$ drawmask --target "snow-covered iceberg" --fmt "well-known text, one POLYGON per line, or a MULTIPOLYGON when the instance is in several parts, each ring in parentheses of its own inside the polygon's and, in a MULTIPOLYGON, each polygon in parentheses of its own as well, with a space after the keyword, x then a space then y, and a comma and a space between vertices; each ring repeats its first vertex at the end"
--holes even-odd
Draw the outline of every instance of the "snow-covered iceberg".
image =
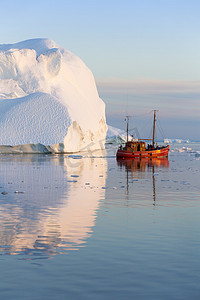
POLYGON ((38 144, 49 145, 53 145, 54 151, 75 152, 82 150, 104 149, 107 128, 105 117, 105 104, 99 97, 93 75, 80 58, 56 44, 54 41, 47 39, 33 39, 14 44, 0 44, 0 145, 38 144))

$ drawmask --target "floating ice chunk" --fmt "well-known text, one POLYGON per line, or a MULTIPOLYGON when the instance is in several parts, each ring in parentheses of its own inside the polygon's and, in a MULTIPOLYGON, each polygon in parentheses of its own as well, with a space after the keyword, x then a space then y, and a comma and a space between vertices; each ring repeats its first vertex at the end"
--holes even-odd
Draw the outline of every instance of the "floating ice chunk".
POLYGON ((75 159, 82 159, 84 157, 81 155, 69 155, 68 157, 75 159))
POLYGON ((67 180, 67 182, 71 182, 76 183, 78 181, 76 180, 67 180))

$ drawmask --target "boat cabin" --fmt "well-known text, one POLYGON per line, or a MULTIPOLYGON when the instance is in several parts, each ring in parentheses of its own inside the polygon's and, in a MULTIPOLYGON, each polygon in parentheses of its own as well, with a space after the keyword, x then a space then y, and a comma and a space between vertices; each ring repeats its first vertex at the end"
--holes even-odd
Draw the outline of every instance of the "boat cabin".
POLYGON ((146 143, 142 141, 143 142, 137 141, 131 141, 127 142, 125 147, 126 149, 126 151, 144 151, 148 150, 146 148, 146 143))

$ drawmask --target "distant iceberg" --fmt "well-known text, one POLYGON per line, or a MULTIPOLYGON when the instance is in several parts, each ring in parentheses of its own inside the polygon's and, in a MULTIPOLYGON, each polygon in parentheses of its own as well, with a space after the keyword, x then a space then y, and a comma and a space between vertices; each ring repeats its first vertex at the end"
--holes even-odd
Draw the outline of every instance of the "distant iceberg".
POLYGON ((0 45, 0 145, 41 144, 46 146, 54 144, 54 150, 66 152, 77 152, 81 150, 85 150, 104 149, 107 128, 105 114, 105 104, 99 97, 94 78, 91 72, 81 60, 81 59, 58 45, 54 41, 47 39, 35 39, 24 41, 16 44, 0 45))
MULTIPOLYGON (((127 135, 126 131, 122 130, 118 128, 116 128, 112 126, 108 125, 108 129, 106 139, 106 143, 114 144, 118 144, 125 143, 127 139, 127 135)), ((133 138, 133 137, 129 135, 129 140, 132 140, 133 138)))
POLYGON ((178 143, 179 144, 183 143, 187 143, 187 144, 191 142, 187 139, 188 140, 180 139, 173 139, 165 138, 164 141, 165 144, 178 143))

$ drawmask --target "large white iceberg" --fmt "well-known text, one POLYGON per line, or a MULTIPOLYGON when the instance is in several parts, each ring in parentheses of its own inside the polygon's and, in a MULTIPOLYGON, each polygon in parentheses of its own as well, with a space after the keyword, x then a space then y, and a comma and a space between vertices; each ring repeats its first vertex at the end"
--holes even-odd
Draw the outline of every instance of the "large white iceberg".
POLYGON ((14 44, 5 45, 7 44, 0 45, 0 145, 34 144, 39 143, 45 145, 55 145, 54 149, 59 151, 61 149, 66 152, 74 152, 82 150, 104 149, 107 127, 105 117, 105 104, 99 97, 93 75, 81 59, 58 45, 54 41, 47 39, 33 39, 14 44))

